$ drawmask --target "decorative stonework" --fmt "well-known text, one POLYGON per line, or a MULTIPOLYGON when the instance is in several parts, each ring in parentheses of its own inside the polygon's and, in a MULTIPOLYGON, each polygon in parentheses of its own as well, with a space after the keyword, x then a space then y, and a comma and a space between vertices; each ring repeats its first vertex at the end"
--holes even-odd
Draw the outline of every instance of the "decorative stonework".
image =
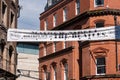
POLYGON ((110 51, 108 49, 101 47, 100 47, 93 49, 92 52, 96 57, 101 56, 107 56, 107 53, 110 51))

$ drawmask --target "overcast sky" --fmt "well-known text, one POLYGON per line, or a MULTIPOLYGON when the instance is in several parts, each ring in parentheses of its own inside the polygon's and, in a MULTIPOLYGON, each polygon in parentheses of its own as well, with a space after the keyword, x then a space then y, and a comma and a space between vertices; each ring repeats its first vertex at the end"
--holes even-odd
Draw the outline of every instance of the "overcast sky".
POLYGON ((39 20, 40 14, 41 13, 44 11, 44 8, 47 0, 19 0, 19 5, 23 7, 22 8, 20 12, 20 17, 18 19, 18 28, 23 29, 30 29, 39 30, 40 22, 39 20))

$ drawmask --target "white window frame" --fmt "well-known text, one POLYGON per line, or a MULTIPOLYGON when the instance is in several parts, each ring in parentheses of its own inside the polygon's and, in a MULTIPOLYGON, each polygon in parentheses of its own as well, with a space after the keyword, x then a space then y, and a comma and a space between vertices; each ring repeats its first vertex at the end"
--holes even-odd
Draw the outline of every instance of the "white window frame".
POLYGON ((56 66, 53 66, 53 71, 54 69, 53 75, 54 73, 53 78, 55 80, 56 80, 57 76, 56 71, 56 66))
POLYGON ((46 31, 48 28, 48 21, 49 20, 45 19, 44 24, 44 30, 46 31))
POLYGON ((64 80, 68 80, 68 64, 66 63, 64 63, 64 80))
POLYGON ((44 54, 42 55, 46 56, 47 54, 47 48, 44 44, 44 54))
POLYGON ((53 42, 53 52, 56 52, 56 42, 53 42))
POLYGON ((66 41, 64 41, 63 44, 63 49, 67 48, 66 47, 66 41))
POLYGON ((67 21, 67 8, 65 8, 67 7, 63 8, 63 22, 67 21))
POLYGON ((53 17, 53 27, 55 27, 57 22, 57 14, 54 14, 53 17))
MULTIPOLYGON (((105 64, 103 65, 97 65, 97 60, 98 58, 96 58, 96 75, 105 75, 106 73, 106 60, 105 60, 105 64), (99 67, 105 67, 105 73, 99 73, 97 72, 98 68, 99 67)), ((104 58, 105 59, 105 57, 100 57, 100 58, 104 58)))
POLYGON ((80 0, 76 0, 75 6, 76 14, 77 16, 80 12, 80 0))
POLYGON ((96 0, 94 0, 94 7, 97 7, 104 6, 104 0, 103 0, 103 4, 99 5, 96 4, 96 0))
POLYGON ((48 72, 44 71, 44 80, 47 80, 47 73, 48 72))

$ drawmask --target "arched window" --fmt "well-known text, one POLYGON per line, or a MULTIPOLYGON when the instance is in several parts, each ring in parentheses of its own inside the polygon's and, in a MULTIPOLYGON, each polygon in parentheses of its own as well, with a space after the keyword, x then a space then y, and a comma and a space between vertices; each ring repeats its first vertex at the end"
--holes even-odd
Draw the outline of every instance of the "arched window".
POLYGON ((12 55, 13 51, 13 47, 11 45, 9 48, 9 60, 11 60, 12 55))
POLYGON ((2 22, 5 26, 6 28, 7 26, 7 10, 8 12, 7 8, 8 10, 7 5, 3 0, 2 5, 2 22))
POLYGON ((56 80, 57 79, 57 75, 56 66, 57 65, 53 66, 53 79, 56 80))
POLYGON ((1 39, 1 43, 0 50, 1 48, 0 55, 0 66, 2 69, 3 63, 2 65, 3 61, 3 57, 4 49, 6 44, 4 39, 1 39))
POLYGON ((62 64, 64 65, 64 80, 68 80, 68 64, 66 63, 62 64))
POLYGON ((62 59, 62 61, 61 62, 63 71, 62 72, 63 80, 68 80, 68 66, 67 59, 62 59))
POLYGON ((4 51, 5 43, 4 39, 1 39, 1 55, 2 55, 4 51))
POLYGON ((53 80, 57 80, 57 65, 56 64, 58 63, 54 62, 50 65, 52 65, 52 76, 53 80))
POLYGON ((48 78, 47 66, 45 65, 42 66, 43 73, 42 77, 43 75, 43 79, 41 80, 47 80, 48 78))

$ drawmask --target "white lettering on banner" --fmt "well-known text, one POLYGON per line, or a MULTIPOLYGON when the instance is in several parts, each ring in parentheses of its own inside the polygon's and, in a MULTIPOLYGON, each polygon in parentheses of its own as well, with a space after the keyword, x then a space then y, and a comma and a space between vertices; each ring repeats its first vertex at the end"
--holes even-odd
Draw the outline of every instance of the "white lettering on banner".
POLYGON ((27 42, 38 42, 53 41, 76 41, 91 40, 113 40, 117 38, 118 39, 120 38, 119 33, 120 35, 120 27, 118 26, 114 27, 116 26, 112 26, 110 27, 98 28, 92 29, 76 30, 67 30, 59 31, 61 30, 52 31, 54 30, 48 31, 42 31, 28 30, 12 29, 8 29, 7 39, 8 41, 27 42))

